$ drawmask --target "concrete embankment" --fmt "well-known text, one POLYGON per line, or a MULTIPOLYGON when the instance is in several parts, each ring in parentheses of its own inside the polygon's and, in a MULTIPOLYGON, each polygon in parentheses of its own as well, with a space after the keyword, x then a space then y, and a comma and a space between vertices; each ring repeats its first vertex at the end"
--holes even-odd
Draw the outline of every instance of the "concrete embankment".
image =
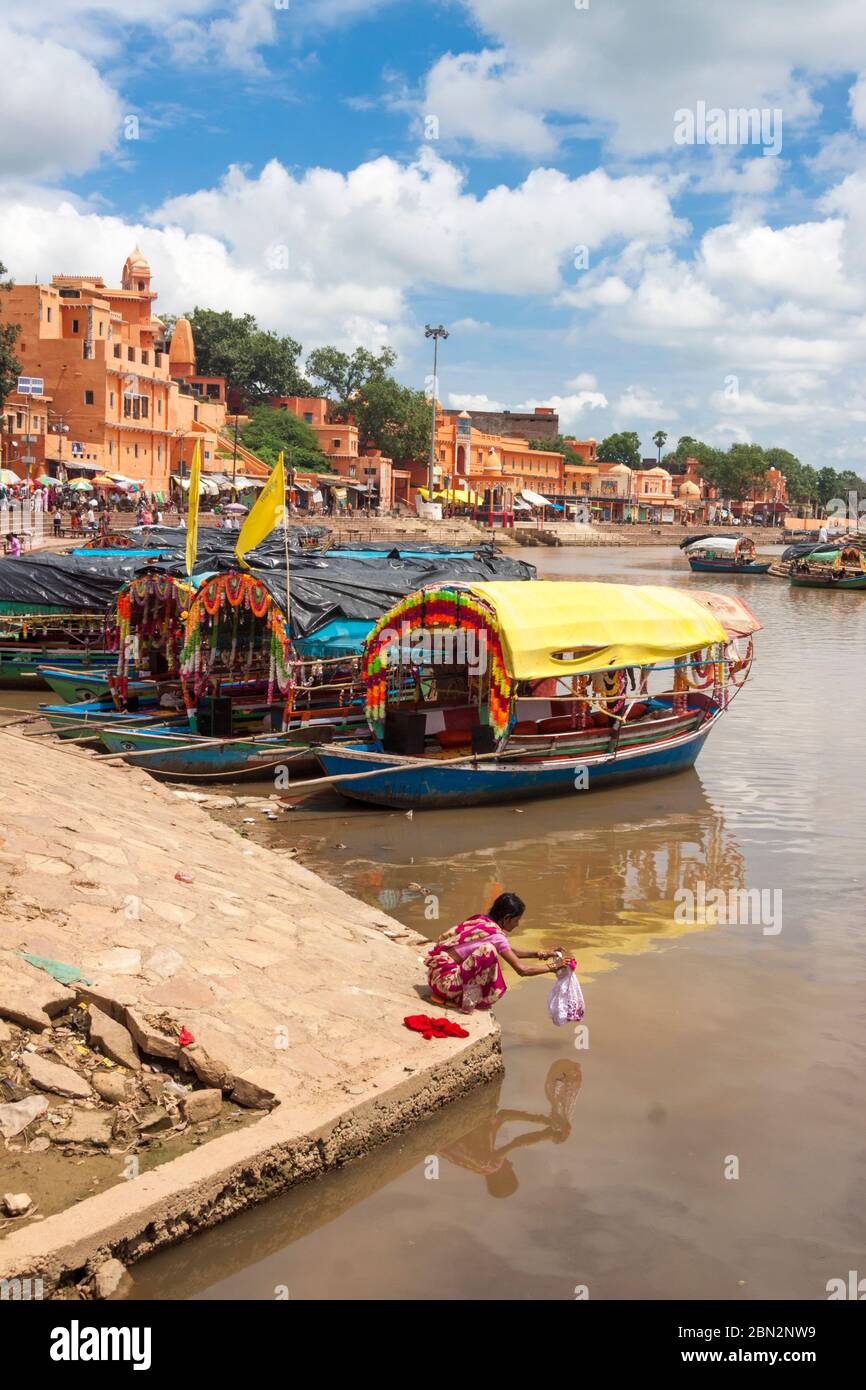
POLYGON ((9 730, 0 732, 0 1018, 15 1059, 14 1104, 32 1094, 39 1112, 22 1132, 0 1140, 0 1199, 10 1190, 9 1174, 35 1151, 47 1160, 75 1124, 82 1143, 101 1116, 116 1139, 102 1142, 103 1160, 116 1156, 117 1176, 107 1191, 0 1221, 0 1278, 43 1278, 46 1292, 92 1290, 92 1273, 112 1257, 127 1264, 297 1183, 361 1155, 501 1070, 498 1028, 489 1014, 463 1018, 469 1038, 426 1041, 403 1026, 404 1015, 426 1011, 420 937, 383 913, 328 885, 281 853, 255 846, 144 773, 9 730), (130 1141, 118 1124, 138 1118, 133 1100, 114 1108, 102 1071, 116 1047, 132 1049, 112 1069, 132 1088, 165 1082, 180 1104, 165 1103, 177 1130, 195 1134, 194 1147, 149 1166, 129 1165, 130 1141), (21 954, 74 967, 81 975, 61 984, 21 954), (213 1124, 213 1097, 238 1125, 228 1133, 213 1124), (69 1086, 53 1078, 80 1065, 82 1086, 69 1086), (93 1019, 79 1043, 75 1031, 82 1013, 93 1019))

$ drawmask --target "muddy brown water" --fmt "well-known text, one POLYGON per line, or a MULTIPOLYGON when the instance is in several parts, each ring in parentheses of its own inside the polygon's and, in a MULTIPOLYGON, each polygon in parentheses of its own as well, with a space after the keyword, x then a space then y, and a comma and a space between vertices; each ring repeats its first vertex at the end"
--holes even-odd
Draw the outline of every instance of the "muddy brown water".
POLYGON ((707 744, 694 771, 671 779, 523 805, 405 815, 353 806, 328 795, 252 832, 261 842, 298 847, 300 862, 429 936, 487 904, 503 888, 521 893, 529 907, 515 946, 565 945, 576 956, 587 1002, 586 1035, 551 1025, 545 1008, 550 976, 514 982, 496 1012, 503 1030, 504 1077, 356 1164, 242 1215, 134 1268, 137 1298, 570 1298, 584 1285, 593 1299, 824 1298, 827 1280, 866 1270, 863 1131, 866 790, 863 753, 866 612, 863 595, 791 589, 782 579, 690 575, 679 552, 648 549, 527 552, 543 576, 668 583, 739 593, 763 620, 753 676, 707 744), (698 886, 764 891, 758 921, 681 923, 674 894, 698 886))

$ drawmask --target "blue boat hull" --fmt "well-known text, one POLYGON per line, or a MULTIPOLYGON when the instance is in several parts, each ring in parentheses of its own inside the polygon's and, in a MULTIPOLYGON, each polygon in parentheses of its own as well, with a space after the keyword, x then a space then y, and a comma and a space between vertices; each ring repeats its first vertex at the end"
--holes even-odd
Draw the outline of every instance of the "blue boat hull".
POLYGON ((110 753, 126 755, 128 761, 158 777, 176 778, 239 777, 266 777, 274 767, 286 763, 294 776, 300 769, 300 753, 306 754, 306 749, 291 741, 291 735, 254 738, 242 741, 215 741, 202 736, 173 730, 168 726, 158 726, 145 730, 103 730, 100 736, 103 744, 110 753))
POLYGON ((394 808, 427 809, 466 806, 562 795, 678 773, 692 767, 718 715, 695 730, 664 742, 618 753, 615 757, 594 755, 582 762, 576 758, 516 763, 496 760, 457 767, 435 760, 421 762, 383 753, 378 745, 358 743, 316 748, 318 759, 327 776, 343 777, 356 773, 378 771, 376 776, 356 781, 334 782, 335 789, 348 798, 394 808))
POLYGON ((765 574, 770 570, 771 561, 740 564, 728 561, 713 561, 687 557, 691 570, 697 572, 729 573, 740 574, 765 574))

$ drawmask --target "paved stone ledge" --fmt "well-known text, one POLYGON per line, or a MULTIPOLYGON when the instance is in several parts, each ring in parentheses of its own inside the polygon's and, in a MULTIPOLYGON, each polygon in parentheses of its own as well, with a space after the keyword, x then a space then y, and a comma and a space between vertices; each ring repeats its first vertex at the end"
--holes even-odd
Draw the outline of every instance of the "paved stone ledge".
POLYGON ((422 1010, 421 939, 379 910, 357 901, 280 854, 251 844, 138 769, 105 765, 99 757, 0 731, 0 1017, 3 980, 9 994, 42 1011, 45 1031, 72 996, 85 999, 130 1031, 145 1064, 153 1055, 171 1056, 240 1105, 261 1110, 260 1120, 41 1221, 18 1223, 0 1239, 0 1277, 43 1276, 48 1290, 72 1281, 111 1253, 127 1263, 285 1188, 361 1155, 499 1071, 499 1030, 488 1014, 468 1019, 469 1038, 427 1042, 403 1027, 403 1015, 422 1010), (74 965, 85 977, 66 988, 21 959, 21 951, 74 965), (182 1049, 176 1036, 185 1027, 196 1042, 182 1049))

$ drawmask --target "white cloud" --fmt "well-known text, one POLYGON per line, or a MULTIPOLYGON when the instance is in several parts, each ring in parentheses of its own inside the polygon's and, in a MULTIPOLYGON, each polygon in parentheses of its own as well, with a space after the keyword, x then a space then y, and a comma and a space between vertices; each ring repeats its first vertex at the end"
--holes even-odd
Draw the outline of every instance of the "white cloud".
POLYGON ((476 411, 487 411, 500 412, 509 409, 503 403, 489 397, 485 394, 459 393, 449 393, 448 399, 450 408, 461 410, 476 411))
POLYGON ((461 289, 512 294, 550 294, 562 286, 562 275, 578 242, 599 248, 632 234, 661 245, 682 231, 659 180, 653 175, 612 178, 600 170, 571 179, 556 170, 534 170, 515 188, 500 185, 479 196, 466 190, 464 173, 425 146, 410 165, 384 157, 369 161, 344 174, 316 167, 296 176, 273 159, 256 178, 232 167, 218 187, 172 199, 154 214, 154 220, 223 239, 243 260, 260 263, 270 242, 285 242, 294 270, 324 285, 340 279, 404 286, 426 282, 461 289))
POLYGON ((677 411, 665 406, 662 401, 647 388, 639 385, 629 385, 620 396, 615 405, 614 409, 616 416, 626 422, 645 420, 656 422, 666 422, 677 418, 677 411))
POLYGON ((3 55, 3 76, 0 82, 0 177, 52 178, 65 171, 82 173, 113 147, 119 135, 122 112, 119 99, 87 59, 51 40, 27 37, 0 26, 0 51, 3 55))
MULTIPOLYGON (((815 94, 823 78, 852 70, 866 70, 866 32, 859 9, 848 0, 787 0, 782 4, 759 1, 738 8, 735 22, 726 6, 697 4, 692 0, 666 0, 664 11, 636 0, 606 0, 582 10, 558 0, 462 0, 481 36, 477 50, 446 54, 432 65, 418 110, 438 115, 443 139, 465 142, 486 153, 508 150, 533 158, 548 158, 563 134, 582 133, 580 122, 606 130, 615 151, 631 155, 672 149, 674 113, 703 99, 709 107, 782 109, 786 140, 797 125, 814 117, 819 107, 815 94)), ((759 182, 764 193, 773 173, 749 169, 742 177, 759 182)), ((863 115, 859 83, 851 102, 856 119, 863 115)))
POLYGON ((540 407, 551 407, 557 412, 560 422, 560 431, 565 433, 575 429, 585 413, 604 408, 609 404, 604 394, 593 391, 580 391, 565 396, 553 395, 543 399, 530 399, 519 404, 514 408, 519 412, 531 412, 540 407))

